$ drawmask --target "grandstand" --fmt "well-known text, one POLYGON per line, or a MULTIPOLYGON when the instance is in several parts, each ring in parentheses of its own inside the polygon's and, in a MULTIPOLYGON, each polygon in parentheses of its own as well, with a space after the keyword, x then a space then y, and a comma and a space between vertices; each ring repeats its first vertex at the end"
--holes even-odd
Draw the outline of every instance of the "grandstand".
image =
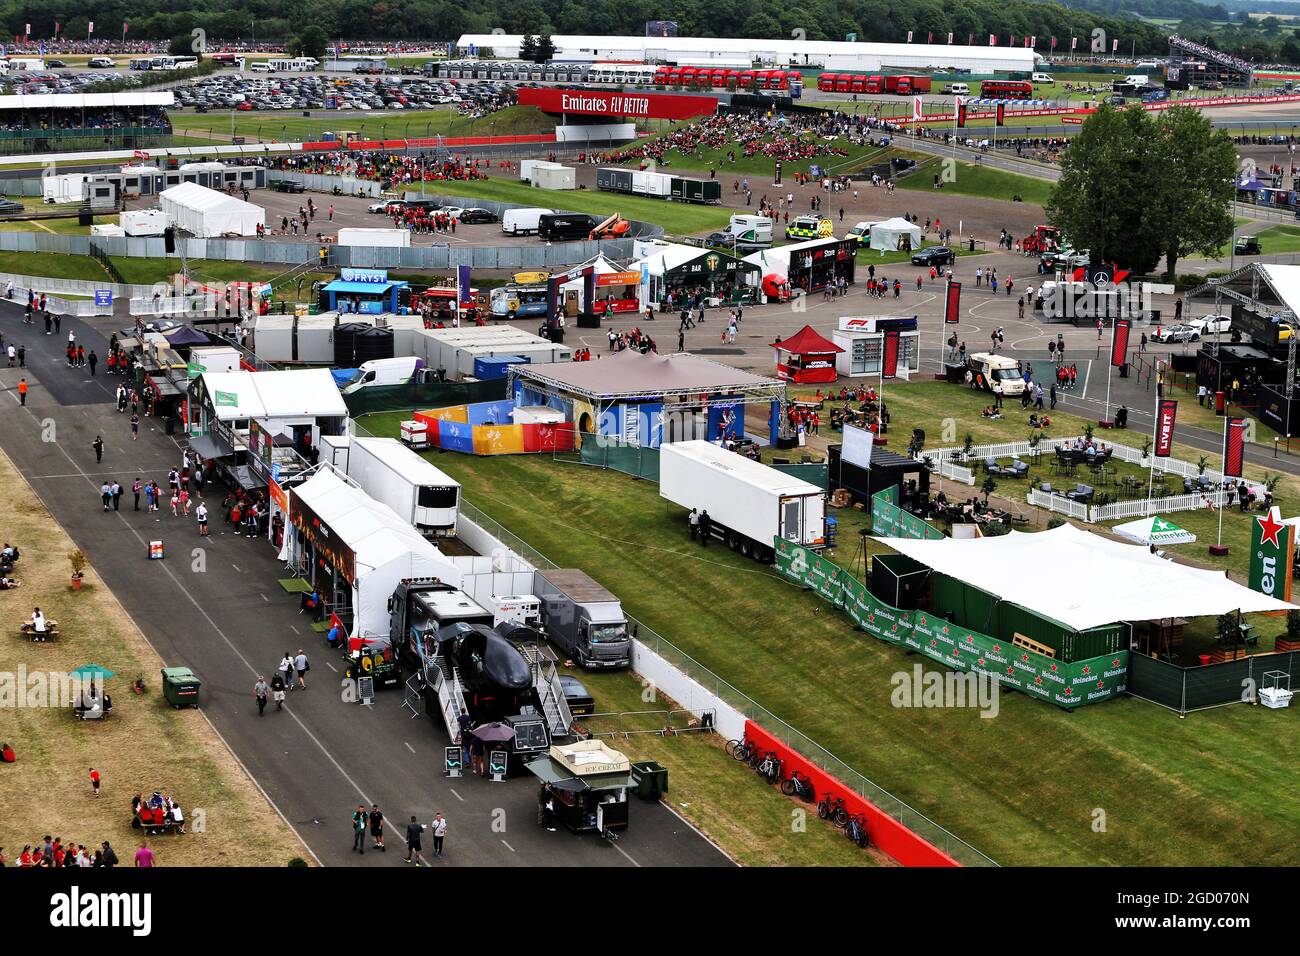
POLYGON ((141 149, 169 144, 172 130, 166 109, 175 103, 170 90, 116 93, 0 95, 0 154, 34 154, 83 150, 122 149, 141 149))
POLYGON ((1167 79, 1171 81, 1169 85, 1181 88, 1192 86, 1203 86, 1206 80, 1221 82, 1228 87, 1251 87, 1254 79, 1254 66, 1245 59, 1217 50, 1178 35, 1170 35, 1169 40, 1169 59, 1167 79))

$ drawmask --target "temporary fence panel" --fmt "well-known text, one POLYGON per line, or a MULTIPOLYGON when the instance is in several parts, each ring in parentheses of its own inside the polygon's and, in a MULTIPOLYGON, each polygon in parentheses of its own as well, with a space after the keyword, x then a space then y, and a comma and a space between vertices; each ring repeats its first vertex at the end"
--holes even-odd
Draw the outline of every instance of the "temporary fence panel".
POLYGON ((944 537, 943 533, 927 523, 923 519, 901 509, 897 504, 898 492, 897 486, 892 486, 875 494, 872 498, 871 514, 872 518, 872 534, 881 537, 895 537, 921 539, 939 539, 944 537))
POLYGON ((490 401, 504 397, 505 380, 497 381, 409 383, 400 385, 365 388, 343 396, 352 417, 374 412, 437 408, 476 401, 490 401))
POLYGON ((1300 679, 1300 653, 1282 653, 1262 654, 1195 667, 1183 667, 1171 662, 1138 654, 1131 654, 1131 671, 1128 692, 1134 696, 1164 706, 1182 714, 1201 709, 1229 704, 1255 702, 1262 685, 1264 672, 1282 671, 1288 674, 1293 682, 1300 679))

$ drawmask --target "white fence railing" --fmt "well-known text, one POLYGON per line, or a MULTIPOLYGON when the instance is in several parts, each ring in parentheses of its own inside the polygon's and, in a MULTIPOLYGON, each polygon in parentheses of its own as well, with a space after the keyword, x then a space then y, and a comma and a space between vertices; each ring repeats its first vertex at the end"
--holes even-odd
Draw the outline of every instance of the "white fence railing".
POLYGON ((1198 510, 1213 504, 1216 508, 1227 505, 1230 492, 1218 490, 1171 496, 1136 499, 1089 507, 1087 520, 1093 523, 1152 515, 1158 513, 1198 510))
POLYGON ((935 464, 935 471, 942 477, 969 485, 975 485, 975 477, 972 469, 947 461, 942 461, 935 464))
POLYGON ((1068 498, 1063 494, 1052 492, 1045 492, 1038 488, 1031 488, 1027 495, 1027 500, 1030 505, 1047 509, 1053 512, 1062 513, 1085 522, 1089 521, 1089 509, 1086 504, 1068 498))

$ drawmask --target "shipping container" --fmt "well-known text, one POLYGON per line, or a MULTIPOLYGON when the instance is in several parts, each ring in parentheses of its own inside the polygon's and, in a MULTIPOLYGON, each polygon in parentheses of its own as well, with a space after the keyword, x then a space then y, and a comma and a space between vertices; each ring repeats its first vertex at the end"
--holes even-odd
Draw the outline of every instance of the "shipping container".
POLYGON ((708 204, 717 204, 721 202, 721 183, 716 180, 709 180, 684 177, 671 177, 670 196, 681 201, 708 204))

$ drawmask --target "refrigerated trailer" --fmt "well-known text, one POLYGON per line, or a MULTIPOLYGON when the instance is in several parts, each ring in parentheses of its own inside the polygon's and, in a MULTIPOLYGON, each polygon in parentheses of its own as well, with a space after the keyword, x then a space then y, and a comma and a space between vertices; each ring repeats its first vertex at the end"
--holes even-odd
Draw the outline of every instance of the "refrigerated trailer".
MULTIPOLYGON (((344 448, 334 448, 341 442, 336 438, 331 440, 329 451, 331 465, 341 469, 371 497, 387 506, 426 537, 450 537, 455 535, 459 508, 460 484, 397 439, 353 437, 344 448)), ((322 441, 322 456, 326 455, 325 445, 322 441)))
POLYGON ((711 534, 744 555, 768 564, 774 557, 774 541, 778 537, 815 550, 825 545, 826 494, 821 488, 703 440, 666 443, 660 447, 660 496, 684 508, 708 513, 711 534))

